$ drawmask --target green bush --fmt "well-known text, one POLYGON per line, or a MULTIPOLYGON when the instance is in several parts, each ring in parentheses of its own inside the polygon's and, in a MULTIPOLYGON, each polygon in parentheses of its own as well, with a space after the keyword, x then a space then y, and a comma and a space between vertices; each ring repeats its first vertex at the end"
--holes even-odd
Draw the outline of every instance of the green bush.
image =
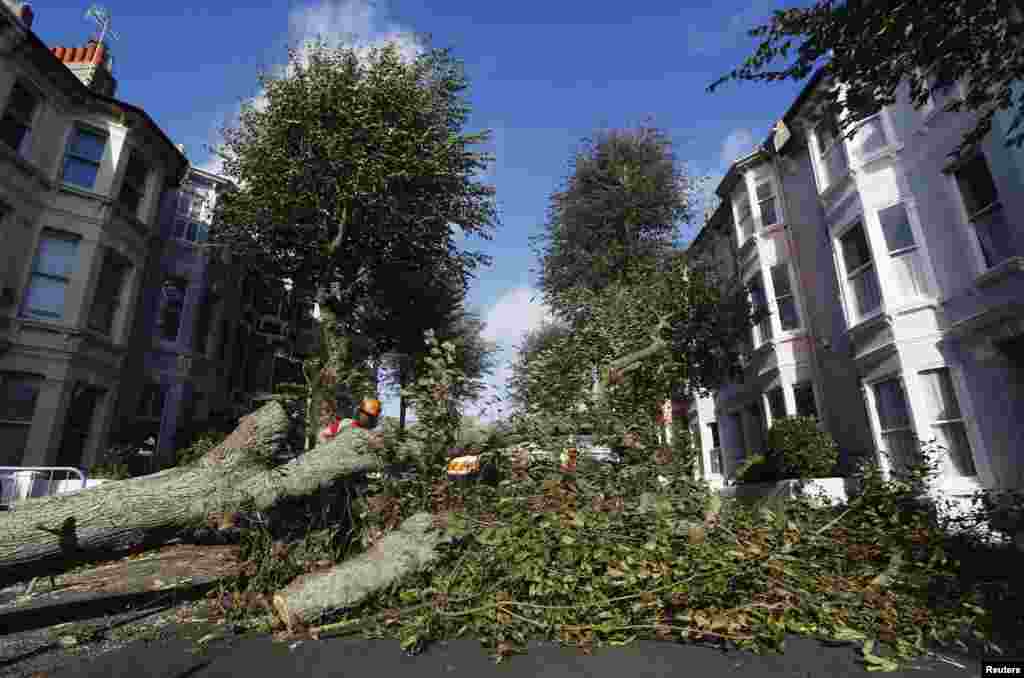
POLYGON ((828 477, 833 471, 839 459, 838 447, 831 435, 818 429, 816 419, 809 417, 786 417, 776 421, 768 434, 767 450, 764 456, 769 467, 776 472, 779 479, 828 477))

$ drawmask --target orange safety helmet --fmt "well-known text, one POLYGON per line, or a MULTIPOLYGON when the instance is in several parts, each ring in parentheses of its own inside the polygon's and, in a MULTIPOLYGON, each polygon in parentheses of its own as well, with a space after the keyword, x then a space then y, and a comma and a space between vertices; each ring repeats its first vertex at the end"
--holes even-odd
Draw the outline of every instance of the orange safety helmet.
POLYGON ((381 403, 379 400, 372 398, 367 398, 362 401, 359 407, 359 411, 364 413, 372 417, 379 417, 382 408, 381 403))

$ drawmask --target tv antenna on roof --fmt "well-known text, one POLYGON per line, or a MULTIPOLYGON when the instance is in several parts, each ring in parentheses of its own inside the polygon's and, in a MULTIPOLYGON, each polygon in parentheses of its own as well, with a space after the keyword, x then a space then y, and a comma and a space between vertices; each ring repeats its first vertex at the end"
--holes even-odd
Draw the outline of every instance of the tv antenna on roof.
POLYGON ((120 38, 114 31, 110 29, 111 19, 109 11, 105 8, 96 4, 92 4, 86 12, 85 18, 92 18, 99 25, 99 35, 96 42, 103 44, 104 40, 108 35, 115 40, 120 38))

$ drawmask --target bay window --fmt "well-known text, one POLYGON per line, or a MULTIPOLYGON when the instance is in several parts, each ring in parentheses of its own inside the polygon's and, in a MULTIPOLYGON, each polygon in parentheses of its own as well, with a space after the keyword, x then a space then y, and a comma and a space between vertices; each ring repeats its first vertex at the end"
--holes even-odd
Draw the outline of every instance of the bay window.
POLYGON ((787 331, 799 328, 800 324, 794 295, 792 289, 788 262, 772 266, 770 270, 776 303, 779 313, 780 324, 783 331, 787 331))
POLYGON ((804 382, 793 385, 793 390, 794 398, 796 409, 796 415, 802 417, 810 417, 817 418, 818 416, 813 386, 810 382, 804 382))
POLYGON ((845 269, 846 289, 847 287, 850 325, 862 320, 881 306, 881 293, 877 274, 863 224, 858 223, 843 234, 839 240, 843 265, 845 269))
POLYGON ((161 290, 162 294, 160 316, 160 336, 167 341, 176 341, 178 337, 182 316, 187 286, 185 281, 181 279, 169 279, 164 282, 161 290))
POLYGON ((762 222, 762 227, 767 227, 775 225, 779 222, 774 184, 771 180, 766 180, 757 184, 756 191, 762 222))
POLYGON ((126 277, 131 267, 130 261, 111 248, 106 248, 98 283, 94 295, 88 323, 89 328, 110 336, 120 302, 126 277))
POLYGON ((884 450, 889 453, 894 470, 902 470, 905 466, 918 460, 919 454, 917 439, 912 423, 904 386, 900 377, 894 377, 873 384, 873 391, 879 426, 879 432, 884 450))
POLYGON ((1018 253, 1011 225, 998 200, 998 193, 989 167, 983 154, 977 151, 971 158, 954 170, 954 176, 962 196, 968 218, 973 227, 980 246, 986 267, 991 268, 1018 253))
POLYGON ((749 195, 744 187, 738 191, 737 197, 733 200, 736 206, 736 216, 739 233, 739 246, 743 245, 753 236, 753 220, 752 209, 749 195))
POLYGON ((848 173, 848 167, 843 140, 839 134, 838 125, 832 117, 828 116, 815 127, 814 133, 817 140, 818 150, 819 193, 836 184, 848 173))
POLYGON ((44 378, 38 375, 18 373, 0 373, 0 465, 9 466, 21 465, 28 448, 27 444, 41 386, 44 378))
POLYGON ((45 230, 41 237, 24 301, 23 315, 27 317, 51 320, 63 319, 66 292, 78 260, 78 246, 80 238, 75 235, 45 230))
POLYGON ((778 421, 786 417, 786 408, 784 395, 782 387, 780 386, 772 389, 767 392, 766 397, 769 406, 769 410, 773 424, 778 421))
POLYGON ((964 421, 955 391, 949 368, 940 368, 921 372, 929 415, 937 441, 948 456, 953 472, 959 476, 973 476, 977 475, 964 421))
POLYGON ((117 201, 133 216, 137 216, 138 211, 145 193, 146 182, 149 170, 144 158, 137 149, 131 149, 122 185, 117 201))
POLYGON ((34 116, 41 99, 28 87, 17 81, 13 86, 8 98, 0 123, 0 140, 24 158, 31 135, 34 116))
POLYGON ((93 189, 98 175, 107 139, 106 135, 98 131, 80 126, 76 126, 69 141, 65 155, 62 178, 65 183, 73 184, 86 189, 93 189))
POLYGON ((764 314, 753 329, 753 344, 755 348, 772 339, 771 317, 768 311, 767 297, 765 292, 761 272, 753 276, 748 284, 748 288, 754 313, 764 314))
POLYGON ((897 294, 904 299, 916 297, 926 293, 926 288, 921 253, 916 242, 905 205, 897 204, 879 211, 878 216, 890 260, 894 288, 897 294))

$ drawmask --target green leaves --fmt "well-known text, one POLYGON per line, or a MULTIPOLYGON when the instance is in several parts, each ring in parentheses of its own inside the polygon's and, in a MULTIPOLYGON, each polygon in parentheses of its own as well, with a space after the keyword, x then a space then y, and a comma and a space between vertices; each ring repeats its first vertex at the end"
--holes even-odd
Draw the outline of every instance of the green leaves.
MULTIPOLYGON (((824 69, 833 80, 847 85, 852 93, 873 96, 880 105, 893 102, 902 83, 910 82, 912 104, 919 109, 928 98, 924 90, 937 84, 936 78, 946 81, 964 81, 968 89, 964 109, 979 113, 975 124, 964 135, 954 154, 970 149, 990 131, 995 113, 1013 108, 1017 120, 1024 114, 1024 100, 1012 101, 1011 90, 1024 74, 1024 53, 1017 38, 1024 27, 1008 10, 1008 3, 991 0, 966 4, 959 0, 936 0, 932 2, 835 2, 819 0, 810 7, 791 8, 774 14, 771 20, 749 32, 762 41, 740 67, 709 84, 709 93, 729 81, 773 81, 806 78, 822 59, 828 59, 824 69), (770 69, 780 56, 785 62, 778 71, 770 69), (792 59, 788 59, 790 44, 799 44, 792 59)), ((838 89, 822 93, 830 107, 840 110, 842 93, 838 89)), ((1019 147, 1024 137, 1009 130, 1005 142, 1019 147)), ((852 134, 855 129, 852 119, 843 123, 843 132, 852 134)))

